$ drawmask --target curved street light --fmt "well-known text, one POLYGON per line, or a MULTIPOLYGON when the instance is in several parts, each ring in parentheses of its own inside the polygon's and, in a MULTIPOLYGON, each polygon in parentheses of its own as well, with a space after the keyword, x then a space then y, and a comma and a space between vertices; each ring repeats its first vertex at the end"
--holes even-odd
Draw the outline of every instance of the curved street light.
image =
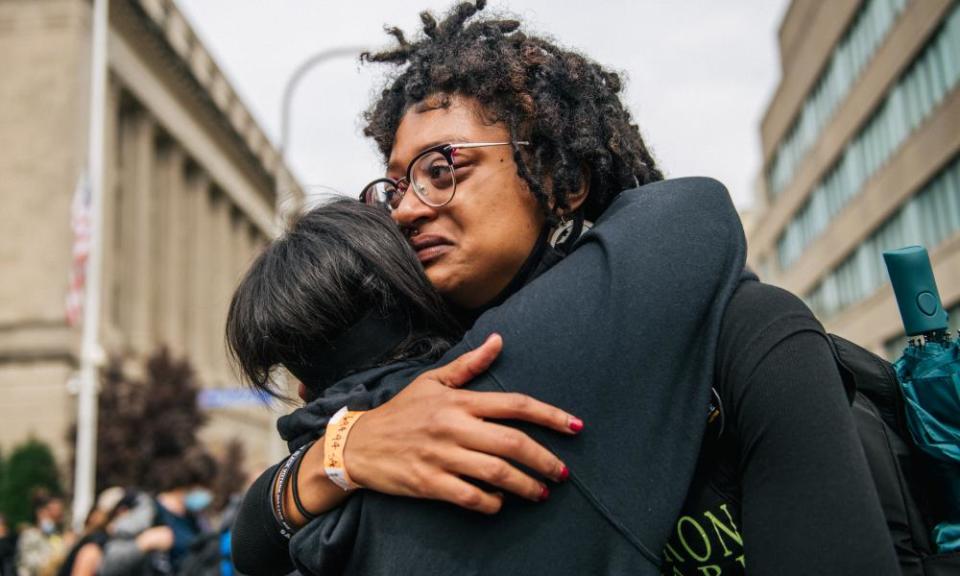
MULTIPOLYGON (((357 46, 347 46, 321 50, 301 63, 294 71, 287 81, 284 90, 281 108, 281 121, 279 145, 280 166, 277 172, 275 183, 275 205, 278 234, 283 229, 283 225, 286 221, 287 197, 287 190, 286 153, 288 146, 290 113, 293 95, 303 77, 315 67, 330 60, 342 57, 358 55, 367 48, 357 46)), ((286 386, 285 375, 282 375, 280 385, 286 386)), ((282 444, 275 444, 274 446, 282 449, 282 444)))
POLYGON ((307 59, 297 67, 288 80, 284 89, 281 112, 281 126, 279 146, 279 151, 281 166, 276 179, 276 206, 278 217, 283 220, 287 193, 285 168, 286 164, 286 154, 290 129, 289 122, 293 95, 300 82, 306 74, 318 65, 333 59, 349 56, 355 56, 366 50, 366 47, 356 46, 345 46, 320 51, 307 59))

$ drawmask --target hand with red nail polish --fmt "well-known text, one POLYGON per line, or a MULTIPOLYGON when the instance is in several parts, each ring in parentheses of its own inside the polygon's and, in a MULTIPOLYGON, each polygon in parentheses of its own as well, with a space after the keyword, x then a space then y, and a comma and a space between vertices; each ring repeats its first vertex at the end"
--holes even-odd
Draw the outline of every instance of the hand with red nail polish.
POLYGON ((466 508, 486 513, 498 512, 504 499, 494 491, 488 492, 465 480, 469 478, 480 480, 498 490, 508 491, 535 502, 545 500, 550 490, 518 466, 523 466, 549 480, 564 481, 569 475, 569 469, 556 456, 520 430, 500 423, 495 420, 520 420, 542 426, 566 435, 573 435, 583 428, 582 421, 562 410, 522 394, 463 390, 457 389, 488 369, 504 345, 499 335, 492 335, 483 345, 440 368, 425 372, 389 402, 367 412, 353 428, 345 452, 352 478, 360 485, 384 493, 449 501, 466 508))

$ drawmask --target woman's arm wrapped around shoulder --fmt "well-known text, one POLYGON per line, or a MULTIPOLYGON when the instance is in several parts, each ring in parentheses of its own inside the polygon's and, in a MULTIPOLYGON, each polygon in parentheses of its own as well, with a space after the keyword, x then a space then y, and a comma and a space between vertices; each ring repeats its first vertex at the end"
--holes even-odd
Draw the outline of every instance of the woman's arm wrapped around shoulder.
POLYGON ((712 366, 712 339, 716 337, 721 310, 742 270, 745 252, 742 230, 725 188, 710 179, 685 179, 655 184, 622 194, 569 257, 499 307, 486 313, 461 344, 450 351, 444 361, 455 358, 496 331, 504 335, 508 356, 498 361, 478 389, 501 393, 470 393, 422 378, 387 403, 368 412, 355 426, 344 454, 354 478, 374 489, 393 483, 383 491, 440 499, 485 512, 500 508, 497 495, 463 482, 461 475, 476 478, 528 497, 529 487, 540 483, 508 463, 512 460, 530 464, 547 479, 565 475, 565 467, 542 446, 551 446, 550 434, 532 429, 516 430, 488 419, 525 420, 570 433, 583 427, 580 403, 592 406, 586 425, 597 439, 622 438, 623 430, 633 430, 627 468, 644 467, 645 475, 613 475, 600 463, 607 449, 581 450, 580 478, 587 485, 629 484, 629 489, 608 491, 601 499, 609 509, 645 510, 628 517, 625 529, 653 562, 682 502, 695 463, 709 391, 706 374, 712 366), (533 397, 570 410, 543 409, 533 397), (662 347, 665 333, 685 341, 662 347), (513 470, 523 475, 520 485, 513 484, 513 470), (598 404, 596 390, 609 390, 598 404), (648 513, 655 501, 656 515, 648 513))
POLYGON ((742 532, 746 564, 751 574, 850 574, 899 575, 896 558, 870 472, 859 441, 850 405, 823 328, 798 298, 778 288, 751 281, 736 293, 727 312, 721 345, 724 403, 729 407, 730 429, 736 436, 739 454, 738 472, 742 483, 742 532))
MULTIPOLYGON (((234 525, 234 561, 240 571, 249 574, 287 574, 293 569, 288 556, 288 540, 283 536, 272 507, 272 497, 279 463, 265 471, 253 484, 245 497, 234 525)), ((323 465, 323 442, 316 442, 305 454, 297 482, 303 505, 318 516, 313 522, 323 526, 328 553, 335 554, 339 543, 349 541, 351 513, 338 508, 349 496, 326 477, 323 465)), ((442 412, 445 403, 434 400, 437 392, 459 388, 487 369, 502 349, 502 339, 494 334, 479 347, 463 354, 444 366, 422 373, 409 387, 398 385, 400 407, 427 402, 442 412)), ((516 395, 460 391, 445 401, 456 410, 474 410, 470 397, 479 400, 474 408, 482 414, 500 418, 515 417, 528 420, 568 434, 577 432, 570 426, 573 416, 535 400, 521 400, 522 406, 516 406, 516 395)), ((329 420, 332 406, 366 407, 367 403, 392 397, 392 393, 374 392, 362 386, 350 386, 356 395, 345 394, 340 390, 333 390, 330 395, 294 412, 281 425, 291 439, 292 449, 311 436, 311 431, 323 430, 329 420)), ((361 485, 384 493, 437 499, 444 494, 443 489, 428 493, 432 478, 428 471, 422 481, 401 478, 399 483, 390 485, 390 479, 370 486, 362 474, 353 476, 361 485)), ((546 470, 560 480, 563 465, 552 455, 528 439, 516 447, 516 451, 526 450, 527 461, 535 461, 537 471, 546 470)), ((307 519, 300 515, 292 499, 292 484, 288 484, 284 508, 290 522, 297 527, 305 526, 307 519)), ((522 485, 526 477, 502 479, 537 500, 542 494, 541 484, 535 480, 532 487, 522 485)), ((473 506, 481 511, 495 512, 502 503, 502 496, 498 495, 473 506)), ((468 484, 478 493, 483 491, 468 484)), ((447 488, 454 491, 460 487, 447 488)))

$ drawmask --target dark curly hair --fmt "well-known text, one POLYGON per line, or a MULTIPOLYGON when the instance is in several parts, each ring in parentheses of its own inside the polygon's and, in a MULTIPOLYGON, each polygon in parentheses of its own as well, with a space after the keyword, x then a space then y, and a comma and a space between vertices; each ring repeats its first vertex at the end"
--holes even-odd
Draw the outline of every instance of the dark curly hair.
POLYGON ((485 0, 457 4, 440 23, 428 12, 421 13, 423 35, 411 43, 399 28, 386 28, 400 45, 379 53, 361 55, 361 61, 406 65, 389 81, 379 97, 366 112, 364 134, 375 139, 384 158, 389 156, 401 118, 411 106, 449 107, 452 94, 472 97, 480 103, 485 121, 505 123, 514 139, 531 141, 531 148, 514 152, 519 174, 528 184, 546 215, 552 216, 547 208, 551 196, 557 211, 568 209, 568 198, 580 188, 587 173, 591 190, 584 204, 586 218, 595 219, 622 189, 663 179, 661 173, 619 96, 622 88, 620 77, 582 55, 539 37, 524 35, 517 20, 491 18, 472 18, 485 4, 485 0))

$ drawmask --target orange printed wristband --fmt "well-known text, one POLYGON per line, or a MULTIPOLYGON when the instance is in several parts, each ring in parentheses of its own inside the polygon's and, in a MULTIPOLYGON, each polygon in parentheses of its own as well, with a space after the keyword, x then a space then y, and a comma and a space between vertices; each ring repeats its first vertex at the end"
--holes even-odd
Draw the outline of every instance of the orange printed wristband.
POLYGON ((352 412, 343 406, 331 419, 327 426, 324 441, 324 466, 327 477, 344 491, 350 491, 360 487, 349 477, 344 460, 344 449, 350 430, 356 422, 365 412, 360 411, 352 412))

